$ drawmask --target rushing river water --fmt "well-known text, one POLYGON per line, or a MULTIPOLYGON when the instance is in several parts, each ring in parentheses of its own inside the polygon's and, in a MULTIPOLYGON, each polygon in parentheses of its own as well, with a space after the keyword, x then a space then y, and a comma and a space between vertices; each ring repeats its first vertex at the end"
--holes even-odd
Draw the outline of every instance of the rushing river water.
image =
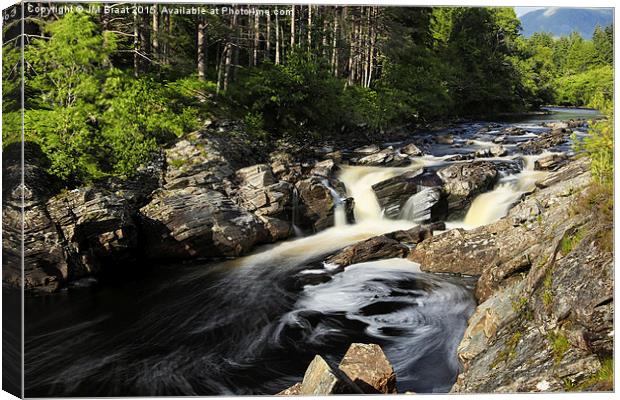
MULTIPOLYGON (((431 155, 417 158, 411 166, 399 168, 343 167, 339 177, 355 201, 356 224, 347 224, 343 208, 336 211, 335 226, 319 233, 260 248, 249 256, 212 265, 175 265, 159 267, 144 278, 48 296, 26 299, 26 396, 69 395, 73 396, 273 394, 299 381, 315 353, 337 362, 352 342, 379 343, 395 368, 399 391, 447 392, 460 371, 455 351, 476 303, 472 294, 474 279, 422 273, 417 264, 399 258, 363 263, 343 269, 322 262, 326 256, 350 244, 380 234, 414 226, 413 220, 386 220, 371 187, 375 183, 422 166, 436 169, 448 163, 444 160, 456 151, 450 146, 435 146, 431 155)), ((503 176, 493 190, 477 197, 462 220, 449 221, 447 225, 471 228, 500 219, 523 192, 530 190, 542 173, 533 170, 534 157, 523 157, 512 148, 504 160, 522 160, 522 172, 503 176)), ((491 145, 490 138, 472 136, 483 124, 467 124, 465 133, 456 140, 469 143, 455 150, 464 153, 491 145)), ((517 123, 531 132, 526 138, 544 131, 536 120, 517 123)))

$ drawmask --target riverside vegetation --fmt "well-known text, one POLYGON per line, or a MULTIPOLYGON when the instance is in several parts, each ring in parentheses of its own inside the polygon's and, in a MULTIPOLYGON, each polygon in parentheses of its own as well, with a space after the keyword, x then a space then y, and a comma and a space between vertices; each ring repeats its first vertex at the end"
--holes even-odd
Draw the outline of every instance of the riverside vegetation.
POLYGON ((283 6, 255 7, 272 13, 207 16, 172 15, 155 5, 149 14, 117 16, 71 12, 63 16, 28 17, 22 67, 15 24, 7 23, 4 34, 3 205, 3 281, 10 286, 20 285, 20 242, 25 241, 26 395, 33 396, 266 394, 611 390, 613 382, 613 60, 612 27, 598 27, 590 41, 574 34, 556 39, 544 33, 521 37, 517 18, 510 8, 416 8, 283 6), (24 187, 21 183, 20 119, 24 112, 24 187), (549 114, 541 105, 591 107, 601 111, 564 109, 549 114), (20 110, 20 70, 24 72, 25 105, 20 110))

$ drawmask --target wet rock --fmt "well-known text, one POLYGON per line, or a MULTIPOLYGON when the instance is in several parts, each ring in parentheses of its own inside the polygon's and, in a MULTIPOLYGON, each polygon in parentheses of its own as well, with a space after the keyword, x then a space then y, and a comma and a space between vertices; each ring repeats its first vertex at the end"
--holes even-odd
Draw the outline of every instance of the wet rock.
POLYGON ((343 359, 339 365, 339 369, 345 373, 353 382, 357 386, 365 393, 387 394, 396 393, 396 377, 393 369, 389 361, 383 352, 380 346, 373 344, 368 344, 354 343, 348 349, 343 359))
POLYGON ((400 151, 403 154, 410 156, 419 156, 423 155, 423 153, 415 144, 411 143, 401 148, 400 151))
POLYGON ((498 136, 493 139, 493 143, 498 143, 496 144, 505 143, 506 139, 506 135, 502 135, 498 136))
MULTIPOLYGON (((378 183, 372 186, 380 206, 388 218, 398 218, 407 202, 413 195, 424 189, 431 188, 439 188, 443 182, 434 172, 423 169, 418 169, 413 171, 409 171, 397 176, 378 183)), ((443 199, 443 194, 435 201, 430 198, 428 206, 436 212, 431 218, 441 218, 441 209, 440 205, 435 209, 432 208, 443 199)))
POLYGON ((344 373, 336 368, 332 368, 321 356, 317 355, 313 360, 305 372, 304 377, 299 389, 299 395, 311 395, 318 396, 318 395, 363 393, 361 389, 356 386, 344 373))
POLYGON ((343 159, 343 155, 342 151, 338 150, 327 154, 323 157, 326 159, 328 159, 332 160, 337 163, 341 162, 343 159))
POLYGON ((501 135, 512 136, 521 136, 526 134, 527 132, 526 130, 518 127, 510 127, 503 129, 500 133, 501 135))
POLYGON ((392 147, 389 147, 380 151, 363 157, 358 159, 357 162, 358 165, 396 167, 401 166, 405 166, 411 164, 407 157, 397 153, 392 147))
POLYGON ((378 152, 381 150, 380 147, 374 144, 373 144, 365 146, 359 147, 353 150, 353 153, 359 156, 365 156, 373 154, 378 152))
POLYGON ((67 253, 64 248, 65 240, 50 217, 46 207, 46 201, 58 191, 58 185, 54 178, 46 173, 44 166, 48 163, 39 146, 29 142, 24 142, 24 164, 22 169, 21 142, 7 145, 3 150, 2 219, 2 271, 4 283, 15 288, 23 285, 26 290, 49 292, 57 290, 68 278, 72 272, 67 253), (23 271, 24 279, 22 283, 22 239, 23 241, 23 271), (22 186, 22 171, 24 182, 22 186))
POLYGON ((563 152, 558 154, 552 154, 540 158, 535 161, 534 168, 536 170, 549 170, 554 171, 558 169, 564 165, 568 162, 568 158, 563 152))
POLYGON ((420 223, 425 223, 444 219, 448 213, 448 203, 441 188, 437 186, 435 187, 422 188, 418 192, 410 196, 401 209, 398 218, 420 223))
POLYGON ((475 158, 487 158, 492 156, 490 149, 486 148, 484 149, 480 149, 475 152, 475 158))
POLYGON ((476 157, 476 153, 469 153, 465 154, 457 154, 453 156, 451 156, 445 159, 446 162, 451 162, 462 161, 471 160, 475 158, 476 157))
POLYGON ((504 146, 500 145, 494 145, 496 146, 492 146, 489 150, 490 154, 494 157, 501 157, 506 155, 507 153, 507 151, 504 146))
POLYGON ((491 189, 493 185, 497 182, 499 174, 493 163, 485 161, 477 161, 475 162, 452 165, 439 170, 437 174, 444 183, 443 187, 448 196, 448 206, 450 210, 462 210, 471 202, 476 195, 491 189))
POLYGON ((454 144, 454 137, 452 134, 449 134, 445 135, 439 135, 435 137, 435 141, 437 144, 441 144, 450 145, 454 144))
POLYGON ((337 169, 337 167, 334 160, 329 159, 316 163, 311 171, 311 174, 314 175, 323 177, 328 178, 332 176, 337 169))
POLYGON ((189 187, 181 189, 160 190, 149 204, 141 209, 141 229, 145 238, 146 257, 154 259, 185 259, 199 257, 237 256, 247 252, 256 244, 266 240, 268 236, 263 225, 256 216, 242 209, 226 196, 219 192, 210 189, 197 187, 189 187))
POLYGON ((52 197, 47 203, 47 208, 51 218, 62 233, 67 242, 67 247, 71 257, 77 261, 74 270, 73 278, 97 272, 107 264, 113 266, 130 260, 135 256, 134 251, 137 246, 137 228, 132 218, 128 204, 125 200, 113 193, 99 188, 87 187, 72 190, 52 197))
POLYGON ((408 248, 396 240, 386 236, 377 236, 357 243, 347 247, 325 261, 330 264, 335 264, 344 267, 354 264, 380 259, 395 258, 401 258, 406 256, 408 252, 408 248))
POLYGON ((437 222, 429 225, 423 225, 417 226, 408 230, 401 230, 388 233, 384 235, 386 237, 408 245, 417 244, 433 236, 433 232, 436 230, 445 230, 445 223, 441 222, 437 222))
POLYGON ((346 198, 344 187, 337 189, 329 187, 327 181, 317 177, 312 177, 297 182, 296 187, 300 201, 299 208, 300 221, 297 223, 303 227, 311 227, 314 231, 319 231, 334 225, 334 220, 336 208, 341 203, 348 221, 353 221, 353 198, 346 198))
POLYGON ((549 132, 541 134, 541 135, 526 142, 521 143, 517 145, 519 151, 525 154, 539 154, 548 149, 568 142, 571 132, 572 131, 562 128, 560 129, 555 129, 549 132))

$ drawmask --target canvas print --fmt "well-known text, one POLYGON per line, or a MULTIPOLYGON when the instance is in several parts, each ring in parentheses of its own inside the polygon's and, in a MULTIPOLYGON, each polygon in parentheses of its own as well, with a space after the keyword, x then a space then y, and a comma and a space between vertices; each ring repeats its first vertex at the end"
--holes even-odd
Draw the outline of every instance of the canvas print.
POLYGON ((551 392, 613 392, 613 206, 614 31, 613 8, 388 6, 382 5, 24 2, 3 9, 2 131, 3 389, 19 397, 193 396, 551 392))

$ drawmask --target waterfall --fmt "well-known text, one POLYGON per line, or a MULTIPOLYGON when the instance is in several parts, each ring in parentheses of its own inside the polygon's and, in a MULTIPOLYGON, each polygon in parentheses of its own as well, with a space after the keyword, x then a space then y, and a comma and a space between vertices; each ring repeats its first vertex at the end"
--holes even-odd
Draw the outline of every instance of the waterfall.
POLYGON ((299 237, 303 236, 303 232, 301 230, 297 225, 299 209, 299 194, 297 188, 293 186, 292 210, 292 227, 296 236, 299 237))
POLYGON ((322 180, 323 184, 330 192, 334 201, 334 226, 339 227, 347 225, 346 204, 345 199, 341 197, 339 193, 332 187, 327 179, 322 180))
POLYGON ((355 205, 354 212, 356 221, 378 220, 382 219, 383 214, 374 191, 372 188, 373 185, 402 173, 406 172, 407 168, 366 167, 359 167, 343 166, 339 178, 344 184, 349 195, 355 199, 355 205))
POLYGON ((467 213, 463 222, 466 227, 473 228, 494 222, 505 216, 513 205, 519 200, 524 193, 534 190, 535 186, 535 182, 545 176, 547 172, 534 170, 535 162, 542 157, 549 155, 551 153, 546 152, 539 155, 522 156, 524 163, 524 169, 517 174, 508 176, 501 178, 493 190, 479 195, 473 201, 467 213))

